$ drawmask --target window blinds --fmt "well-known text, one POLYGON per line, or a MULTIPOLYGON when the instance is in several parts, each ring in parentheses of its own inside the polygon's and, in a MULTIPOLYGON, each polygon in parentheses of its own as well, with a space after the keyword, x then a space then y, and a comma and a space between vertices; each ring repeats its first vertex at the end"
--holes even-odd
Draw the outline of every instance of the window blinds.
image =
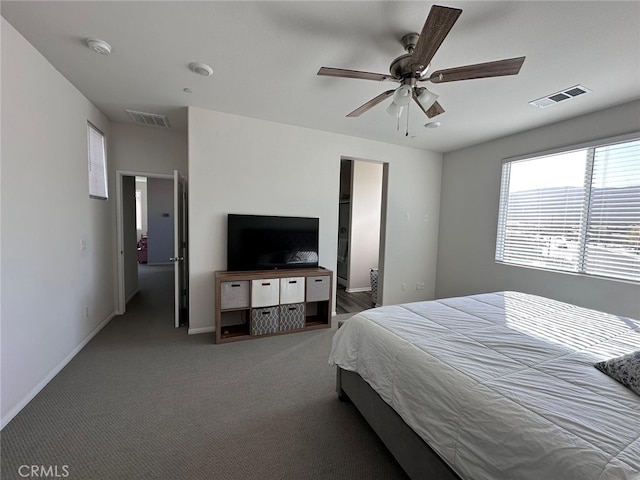
POLYGON ((108 199, 107 186, 106 158, 104 136, 97 128, 88 123, 88 148, 89 196, 93 198, 104 199, 108 199))
POLYGON ((640 281, 640 140, 621 144, 594 148, 593 170, 590 188, 589 211, 584 251, 583 268, 586 273, 640 281))
POLYGON ((584 149, 571 152, 510 162, 503 164, 500 207, 495 261, 507 263, 631 280, 640 282, 640 140, 584 149))

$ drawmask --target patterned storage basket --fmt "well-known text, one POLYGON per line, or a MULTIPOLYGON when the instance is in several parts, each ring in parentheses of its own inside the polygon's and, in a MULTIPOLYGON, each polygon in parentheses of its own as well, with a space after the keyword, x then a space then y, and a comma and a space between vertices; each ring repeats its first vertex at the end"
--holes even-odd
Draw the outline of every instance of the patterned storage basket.
POLYGON ((276 306, 256 309, 251 310, 251 321, 250 334, 253 336, 275 333, 278 331, 278 307, 276 306))
POLYGON ((371 292, 373 304, 376 305, 377 301, 377 294, 378 274, 378 270, 377 268, 375 269, 370 269, 370 270, 371 292))
POLYGON ((280 318, 279 331, 285 331, 304 328, 305 324, 304 303, 295 304, 280 305, 280 318))

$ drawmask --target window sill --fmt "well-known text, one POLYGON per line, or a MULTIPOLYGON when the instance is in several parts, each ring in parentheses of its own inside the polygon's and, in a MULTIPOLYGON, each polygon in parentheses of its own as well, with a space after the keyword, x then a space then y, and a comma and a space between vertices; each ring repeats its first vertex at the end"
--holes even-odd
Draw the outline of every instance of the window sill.
POLYGON ((498 261, 493 262, 497 265, 534 270, 550 273, 570 276, 587 279, 593 279, 603 281, 607 281, 632 285, 636 286, 640 286, 640 281, 629 280, 583 273, 559 270, 536 266, 498 261))

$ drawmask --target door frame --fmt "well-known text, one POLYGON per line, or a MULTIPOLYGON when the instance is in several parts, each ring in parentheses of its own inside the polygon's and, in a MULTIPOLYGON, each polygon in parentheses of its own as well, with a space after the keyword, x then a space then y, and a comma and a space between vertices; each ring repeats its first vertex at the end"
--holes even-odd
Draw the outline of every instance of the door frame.
MULTIPOLYGON (((378 164, 382 166, 381 196, 380 221, 378 256, 378 268, 377 299, 376 306, 383 305, 384 276, 385 270, 384 270, 386 246, 387 223, 388 203, 389 173, 390 164, 386 161, 373 160, 362 158, 344 155, 340 157, 340 161, 351 161, 351 168, 352 170, 351 183, 353 187, 353 174, 355 162, 372 163, 378 164)), ((351 201, 349 217, 349 242, 351 245, 351 225, 354 219, 352 213, 353 202, 351 201)), ((347 274, 350 275, 350 256, 347 259, 347 274)), ((336 270, 336 288, 338 284, 337 277, 337 267, 336 270)))
POLYGON ((172 259, 174 266, 174 320, 176 329, 183 325, 188 326, 188 310, 189 306, 188 275, 188 208, 187 197, 188 199, 187 181, 186 177, 182 176, 178 170, 174 170, 173 196, 174 204, 174 251, 172 259))
POLYGON ((117 285, 116 292, 116 315, 123 315, 126 311, 124 260, 124 241, 123 208, 123 196, 122 187, 123 177, 127 176, 165 179, 173 181, 175 175, 171 174, 164 174, 123 170, 116 170, 116 234, 117 238, 116 247, 117 266, 116 271, 116 281, 117 285))

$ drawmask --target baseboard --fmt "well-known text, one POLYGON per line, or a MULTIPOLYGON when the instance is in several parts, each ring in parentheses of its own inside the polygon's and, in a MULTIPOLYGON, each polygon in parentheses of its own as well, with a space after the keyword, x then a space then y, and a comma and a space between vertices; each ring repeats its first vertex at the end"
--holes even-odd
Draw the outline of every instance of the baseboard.
POLYGON ((55 367, 6 415, 0 422, 0 430, 4 428, 52 379, 71 361, 94 336, 116 316, 115 310, 109 315, 76 347, 55 367))
POLYGON ((371 291, 371 287, 360 287, 356 288, 347 288, 345 291, 348 293, 369 292, 371 291))
POLYGON ((215 327, 210 327, 190 328, 188 330, 188 334, 190 335, 195 334, 210 333, 215 332, 215 327))
POLYGON ((125 301, 125 305, 128 304, 128 303, 135 295, 139 293, 139 289, 136 289, 125 301))

